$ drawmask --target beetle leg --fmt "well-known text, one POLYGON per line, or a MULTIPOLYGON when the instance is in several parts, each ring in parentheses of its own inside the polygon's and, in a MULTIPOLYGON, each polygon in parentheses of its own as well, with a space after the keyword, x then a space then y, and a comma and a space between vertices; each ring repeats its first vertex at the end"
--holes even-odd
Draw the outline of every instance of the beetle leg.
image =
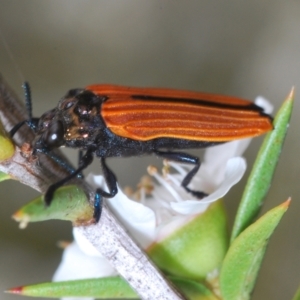
POLYGON ((93 159, 94 148, 90 148, 92 149, 88 149, 86 153, 82 158, 80 165, 74 172, 65 178, 51 185, 48 189, 44 196, 44 200, 47 206, 51 204, 53 197, 54 193, 57 189, 65 184, 65 183, 74 178, 78 175, 86 168, 92 163, 93 159))
POLYGON ((100 218, 102 209, 102 197, 108 198, 112 198, 113 197, 117 194, 118 190, 117 185, 117 181, 116 177, 112 171, 110 170, 106 164, 105 158, 101 157, 103 158, 100 158, 100 162, 102 167, 103 175, 104 177, 109 190, 109 192, 104 191, 101 187, 96 190, 94 206, 94 218, 96 222, 98 222, 100 218))
POLYGON ((114 197, 117 194, 118 190, 117 185, 117 181, 116 177, 112 171, 110 170, 106 164, 106 162, 105 158, 102 157, 100 160, 102 168, 104 178, 105 178, 109 191, 110 192, 104 192, 106 191, 102 190, 101 194, 103 197, 110 198, 114 197))
POLYGON ((186 153, 179 152, 159 151, 157 150, 153 152, 158 156, 174 161, 194 165, 194 167, 184 178, 181 184, 186 191, 190 193, 194 196, 200 199, 201 199, 208 195, 204 192, 191 190, 188 186, 192 179, 198 171, 200 167, 201 164, 199 158, 188 154, 186 153))
POLYGON ((13 127, 12 128, 9 132, 10 137, 12 138, 17 131, 25 124, 26 124, 35 132, 36 130, 39 119, 40 118, 32 118, 29 120, 25 120, 20 122, 13 127))
POLYGON ((27 122, 27 120, 23 120, 25 121, 22 121, 17 124, 13 127, 12 128, 9 132, 10 137, 13 138, 14 134, 27 122))
MULTIPOLYGON (((78 167, 80 165, 80 161, 81 161, 84 154, 83 150, 80 150, 78 154, 78 167)), ((84 178, 84 176, 81 172, 79 175, 78 173, 78 178, 80 175, 80 178, 84 178)))

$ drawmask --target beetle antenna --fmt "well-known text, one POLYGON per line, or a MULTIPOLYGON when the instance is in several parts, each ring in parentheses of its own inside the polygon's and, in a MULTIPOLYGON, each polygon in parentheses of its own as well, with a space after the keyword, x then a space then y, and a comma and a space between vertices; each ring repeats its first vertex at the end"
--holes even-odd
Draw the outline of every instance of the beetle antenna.
POLYGON ((9 133, 12 138, 16 132, 25 124, 26 124, 34 131, 36 130, 39 119, 40 118, 33 118, 32 115, 32 108, 31 91, 29 83, 25 81, 22 87, 24 91, 25 100, 25 104, 28 115, 28 119, 20 122, 13 127, 10 131, 9 133))
POLYGON ((31 123, 32 121, 32 106, 31 93, 31 89, 29 83, 25 81, 22 86, 23 90, 24 90, 25 102, 26 108, 28 115, 28 122, 31 123))
POLYGON ((39 119, 37 118, 33 118, 32 115, 32 106, 31 89, 29 83, 25 81, 23 85, 22 85, 24 92, 25 100, 25 104, 28 115, 28 119, 26 122, 30 128, 34 131, 36 131, 37 126, 39 119))
MULTIPOLYGON (((53 152, 46 149, 42 149, 41 153, 43 153, 48 156, 53 160, 59 165, 71 174, 72 174, 76 171, 68 162, 64 160, 59 156, 53 152)), ((83 174, 81 173, 80 172, 77 176, 77 178, 83 178, 83 174)))

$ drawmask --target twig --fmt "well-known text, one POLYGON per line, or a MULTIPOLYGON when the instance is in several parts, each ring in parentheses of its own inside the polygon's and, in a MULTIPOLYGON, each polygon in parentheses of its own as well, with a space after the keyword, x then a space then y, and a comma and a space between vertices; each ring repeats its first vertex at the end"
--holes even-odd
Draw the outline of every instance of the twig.
MULTIPOLYGON (((101 219, 99 223, 87 226, 81 226, 80 230, 86 237, 98 250, 116 269, 140 296, 143 299, 172 300, 183 299, 161 273, 140 248, 135 243, 126 231, 115 218, 108 208, 104 205, 101 219)), ((38 161, 30 162, 22 153, 20 148, 24 142, 31 142, 34 137, 33 132, 26 126, 25 125, 15 136, 16 148, 15 155, 10 159, 0 164, 0 170, 9 174, 14 178, 23 183, 43 193, 47 190, 48 186, 53 183, 66 176, 66 171, 50 159, 44 155, 40 155, 38 161)), ((26 115, 25 107, 21 103, 5 82, 0 75, 0 119, 7 132, 17 123, 25 119, 26 115)), ((90 203, 93 203, 93 193, 91 189, 84 181, 76 180, 88 193, 90 198, 90 203)))

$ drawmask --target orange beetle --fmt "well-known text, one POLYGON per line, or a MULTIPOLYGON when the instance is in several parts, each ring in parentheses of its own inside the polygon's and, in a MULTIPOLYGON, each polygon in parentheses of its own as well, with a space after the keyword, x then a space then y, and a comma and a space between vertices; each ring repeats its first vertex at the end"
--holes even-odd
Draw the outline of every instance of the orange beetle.
MULTIPOLYGON (((84 89, 72 89, 60 100, 57 107, 47 112, 40 118, 31 118, 15 126, 11 131, 12 136, 25 122, 36 132, 36 138, 33 144, 33 153, 41 152, 52 156, 64 167, 71 170, 71 174, 66 178, 50 186, 45 195, 46 204, 50 205, 55 190, 71 179, 79 175, 88 165, 92 163, 94 154, 100 158, 104 176, 106 180, 109 192, 97 188, 94 204, 94 217, 96 222, 100 219, 103 197, 114 197, 117 192, 117 181, 115 175, 107 166, 105 161, 107 157, 134 156, 146 154, 153 154, 171 160, 194 165, 193 169, 187 174, 182 183, 184 189, 200 199, 207 195, 202 191, 194 191, 187 186, 201 166, 198 158, 189 154, 177 151, 182 149, 201 148, 239 139, 258 136, 272 129, 272 118, 263 112, 262 108, 247 100, 232 97, 194 92, 171 89, 153 88, 139 88, 111 85, 92 85, 84 89), (51 154, 51 150, 61 146, 66 146, 86 151, 82 157, 79 166, 76 170, 69 167, 65 162, 61 161, 51 154)), ((31 110, 30 88, 25 83, 25 90, 27 107, 31 110)))

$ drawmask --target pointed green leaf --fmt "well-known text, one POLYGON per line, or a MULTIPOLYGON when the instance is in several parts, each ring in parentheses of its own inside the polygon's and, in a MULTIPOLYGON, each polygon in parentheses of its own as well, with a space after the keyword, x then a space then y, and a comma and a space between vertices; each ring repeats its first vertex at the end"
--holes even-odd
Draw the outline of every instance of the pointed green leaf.
POLYGON ((224 300, 245 300, 250 299, 250 295, 255 283, 255 282, 269 239, 289 205, 290 199, 274 208, 268 212, 242 232, 233 242, 230 247, 223 262, 220 274, 220 287, 224 300))
POLYGON ((48 220, 53 219, 67 220, 71 221, 76 224, 85 224, 92 220, 93 212, 92 206, 88 203, 87 198, 83 190, 76 186, 72 185, 66 186, 60 188, 55 192, 53 200, 50 206, 46 207, 42 196, 40 196, 24 206, 12 216, 16 221, 20 222, 20 227, 25 228, 28 222, 35 222, 48 220))
POLYGON ((248 226, 252 223, 254 219, 257 215, 263 203, 264 198, 268 192, 275 169, 281 152, 288 127, 293 106, 293 102, 294 94, 292 90, 274 119, 274 130, 267 134, 259 152, 248 180, 235 220, 232 232, 231 242, 248 226))
POLYGON ((299 287, 295 295, 292 300, 300 300, 300 287, 299 287))
POLYGON ((198 280, 205 278, 207 274, 216 268, 220 265, 226 253, 228 246, 227 220, 226 215, 222 201, 217 201, 209 206, 205 212, 196 216, 187 223, 166 238, 158 242, 153 244, 147 249, 147 253, 159 268, 170 274, 181 277, 198 280))
POLYGON ((185 298, 187 300, 217 300, 219 299, 208 287, 203 284, 199 282, 194 281, 176 277, 172 276, 168 277, 174 284, 185 298))
POLYGON ((130 286, 123 278, 117 276, 115 277, 110 277, 90 279, 69 281, 44 283, 14 288, 8 290, 7 293, 18 294, 23 296, 40 297, 54 298, 69 297, 91 297, 99 299, 138 299, 137 295, 130 286))

